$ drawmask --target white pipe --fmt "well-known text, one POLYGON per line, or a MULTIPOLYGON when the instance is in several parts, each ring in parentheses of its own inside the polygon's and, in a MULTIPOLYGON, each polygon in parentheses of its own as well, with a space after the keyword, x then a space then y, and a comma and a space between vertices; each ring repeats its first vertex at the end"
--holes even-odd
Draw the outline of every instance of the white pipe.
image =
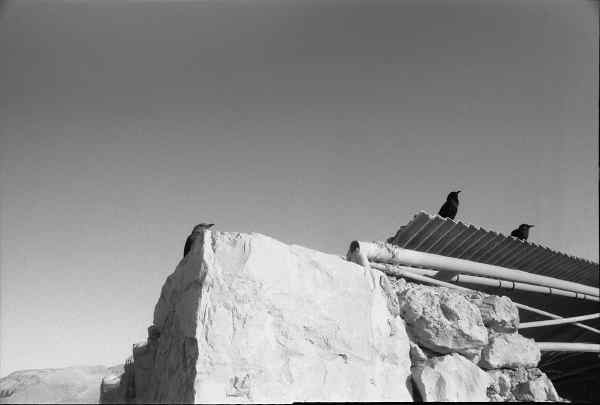
POLYGON ((599 297, 600 293, 598 288, 577 283, 503 267, 427 253, 402 248, 386 243, 377 244, 369 242, 352 241, 357 242, 360 253, 365 255, 369 261, 374 261, 413 266, 420 266, 454 274, 463 273, 480 276, 493 277, 512 281, 516 281, 572 291, 592 296, 599 297))
MULTIPOLYGON (((516 290, 540 293, 550 295, 557 295, 586 300, 600 302, 600 298, 566 290, 540 286, 524 283, 469 275, 457 274, 444 281, 463 283, 467 284, 482 285, 512 290, 516 290)), ((420 269, 404 266, 394 265, 383 263, 371 262, 370 266, 374 268, 381 269, 385 267, 395 267, 400 268, 420 274, 428 276, 433 276, 438 273, 434 270, 420 269)))
POLYGON ((519 329, 539 327, 565 324, 576 323, 576 322, 600 318, 600 313, 591 314, 566 318, 549 320, 543 321, 539 321, 523 323, 519 325, 519 329))
MULTIPOLYGON (((379 268, 385 273, 395 277, 404 277, 431 284, 464 291, 475 291, 471 289, 446 282, 422 275, 417 274, 411 271, 398 269, 387 269, 379 268)), ((561 316, 535 308, 522 304, 513 301, 514 304, 520 309, 535 313, 555 319, 563 319, 561 316)), ((600 334, 600 330, 596 329, 584 324, 578 323, 574 323, 573 325, 592 332, 596 334, 600 334)), ((377 266, 377 262, 371 265, 377 266)))
POLYGON ((585 352, 600 353, 600 344, 580 343, 574 343, 552 342, 537 342, 540 351, 547 351, 570 352, 585 352))
MULTIPOLYGON (((553 319, 564 319, 561 316, 548 312, 522 304, 513 301, 518 308, 541 315, 546 316, 553 319)), ((596 334, 600 334, 600 330, 581 323, 574 323, 574 325, 592 332, 596 334)))

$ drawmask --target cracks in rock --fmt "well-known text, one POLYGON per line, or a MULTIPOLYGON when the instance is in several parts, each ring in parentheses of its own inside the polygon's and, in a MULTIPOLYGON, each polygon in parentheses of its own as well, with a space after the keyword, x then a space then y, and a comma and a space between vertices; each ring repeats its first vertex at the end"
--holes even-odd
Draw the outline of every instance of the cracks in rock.
POLYGON ((341 357, 344 361, 347 365, 348 363, 348 355, 347 355, 343 353, 338 353, 337 356, 341 357))
POLYGON ((247 372, 242 379, 241 377, 235 376, 229 380, 231 384, 233 389, 233 391, 226 394, 229 397, 244 397, 249 400, 252 401, 250 390, 250 376, 247 372))

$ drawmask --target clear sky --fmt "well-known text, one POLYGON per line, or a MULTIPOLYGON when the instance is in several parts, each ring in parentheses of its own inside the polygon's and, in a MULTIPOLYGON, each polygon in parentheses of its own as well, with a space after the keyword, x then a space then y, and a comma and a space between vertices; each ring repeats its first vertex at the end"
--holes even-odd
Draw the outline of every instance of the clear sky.
POLYGON ((264 233, 280 240, 342 255, 352 239, 375 240, 388 237, 421 210, 436 214, 449 190, 462 189, 458 219, 507 234, 521 222, 535 224, 529 239, 548 247, 598 261, 598 14, 595 3, 583 1, 262 1, 130 2, 40 1, 23 0, 0 4, 0 377, 17 369, 122 363, 130 353, 132 343, 144 340, 163 282, 180 260, 185 239, 195 223, 213 221, 219 230, 264 233))

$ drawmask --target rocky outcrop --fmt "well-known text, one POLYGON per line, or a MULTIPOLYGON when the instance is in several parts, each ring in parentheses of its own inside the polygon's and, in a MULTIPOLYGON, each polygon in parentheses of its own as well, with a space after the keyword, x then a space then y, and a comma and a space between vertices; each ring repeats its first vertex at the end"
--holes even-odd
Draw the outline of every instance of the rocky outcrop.
POLYGON ((138 346, 134 358, 135 402, 219 402, 368 401, 411 401, 409 343, 404 322, 398 315, 397 297, 384 274, 348 262, 339 257, 296 246, 289 246, 262 235, 208 232, 196 241, 191 251, 167 279, 154 312, 154 325, 160 333, 153 350, 147 345, 138 346), (145 364, 138 367, 138 360, 145 364))
MULTIPOLYGON (((472 291, 420 285, 395 277, 391 278, 367 265, 358 265, 339 257, 296 246, 289 246, 259 234, 225 233, 206 231, 194 243, 190 252, 166 280, 154 312, 153 324, 149 329, 147 342, 135 345, 132 357, 120 379, 109 377, 102 382, 102 403, 271 402, 341 401, 346 402, 394 401, 465 401, 560 400, 550 381, 536 366, 540 356, 535 342, 516 334, 519 323, 518 310, 510 299, 472 291)), ((347 258, 361 263, 360 250, 350 250, 347 258)))
POLYGON ((537 345, 533 339, 528 339, 516 333, 510 334, 495 334, 490 336, 490 340, 487 346, 483 349, 479 363, 482 368, 487 369, 512 368, 525 367, 529 368, 537 366, 541 358, 541 353, 537 345))
MULTIPOLYGON (((47 403, 97 403, 100 395, 100 382, 104 376, 122 374, 123 365, 110 367, 102 366, 79 366, 63 368, 43 369, 16 371, 0 379, 0 404, 47 403)), ((117 378, 114 383, 119 383, 121 379, 117 378)))
POLYGON ((459 353, 471 359, 478 357, 482 349, 488 342, 488 332, 483 322, 479 309, 462 295, 445 288, 437 288, 411 284, 409 288, 397 288, 401 316, 406 322, 409 335, 418 344, 440 354, 459 353))
POLYGON ((485 402, 489 400, 487 394, 488 387, 494 382, 491 377, 472 362, 455 352, 454 354, 430 358, 418 366, 413 373, 413 378, 424 402, 485 402))

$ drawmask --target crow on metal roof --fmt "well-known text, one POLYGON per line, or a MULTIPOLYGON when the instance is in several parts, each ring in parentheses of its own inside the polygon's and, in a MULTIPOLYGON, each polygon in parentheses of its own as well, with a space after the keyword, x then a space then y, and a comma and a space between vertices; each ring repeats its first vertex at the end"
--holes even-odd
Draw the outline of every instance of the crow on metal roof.
POLYGON ((454 219, 457 213, 458 205, 459 205, 458 194, 462 191, 454 191, 448 194, 446 201, 442 206, 439 211, 438 215, 442 217, 447 218, 454 219))
POLYGON ((525 224, 521 224, 519 227, 511 232, 511 236, 515 237, 521 240, 527 240, 529 235, 529 229, 535 226, 533 225, 525 224))
POLYGON ((194 227, 191 233, 187 238, 185 243, 183 257, 185 257, 189 252, 190 251, 194 241, 198 236, 201 233, 205 230, 210 229, 215 224, 201 223, 194 227))

